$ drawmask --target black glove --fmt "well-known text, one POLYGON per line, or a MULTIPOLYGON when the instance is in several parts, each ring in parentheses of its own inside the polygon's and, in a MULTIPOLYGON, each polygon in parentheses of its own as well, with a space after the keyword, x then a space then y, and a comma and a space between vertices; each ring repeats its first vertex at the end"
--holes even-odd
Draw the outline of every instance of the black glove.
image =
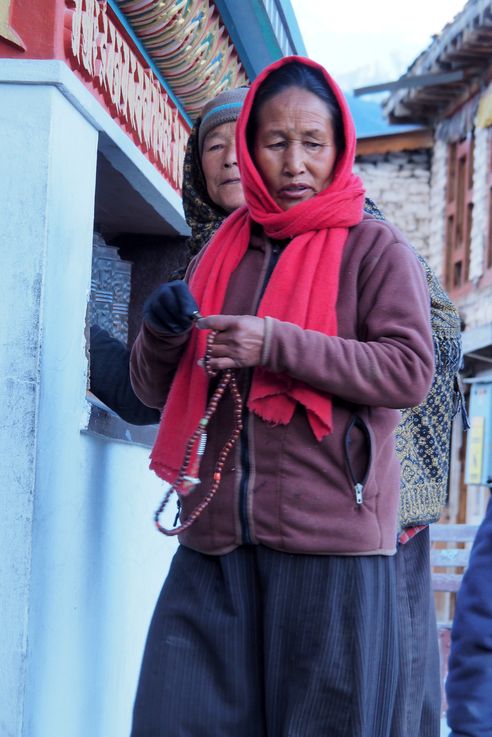
POLYGON ((158 330, 179 334, 191 327, 193 317, 199 310, 186 282, 179 280, 164 283, 149 296, 144 305, 144 320, 158 330))

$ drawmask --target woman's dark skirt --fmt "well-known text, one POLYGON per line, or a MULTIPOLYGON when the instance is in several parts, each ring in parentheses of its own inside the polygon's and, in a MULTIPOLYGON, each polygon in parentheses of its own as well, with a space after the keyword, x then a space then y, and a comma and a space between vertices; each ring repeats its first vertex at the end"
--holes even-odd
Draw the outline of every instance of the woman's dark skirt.
POLYGON ((398 634, 396 594, 396 557, 377 556, 353 557, 290 555, 259 546, 242 547, 224 556, 207 556, 181 546, 174 558, 155 610, 148 636, 134 710, 133 737, 392 737, 398 674, 398 634))

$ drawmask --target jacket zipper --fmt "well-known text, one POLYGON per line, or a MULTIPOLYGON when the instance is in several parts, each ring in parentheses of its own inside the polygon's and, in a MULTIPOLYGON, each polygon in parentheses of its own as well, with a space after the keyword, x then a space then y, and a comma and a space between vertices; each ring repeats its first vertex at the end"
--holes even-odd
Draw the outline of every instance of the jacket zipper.
MULTIPOLYGON (((249 521, 248 508, 248 487, 250 475, 249 440, 249 411, 247 407, 247 401, 252 381, 253 369, 249 369, 245 386, 244 403, 242 416, 243 426, 240 435, 240 447, 241 477, 239 487, 239 513, 242 537, 243 544, 251 544, 252 539, 249 521)), ((258 307, 277 262, 280 254, 281 248, 277 245, 273 245, 269 259, 269 261, 263 282, 254 311, 256 315, 258 307)))
POLYGON ((367 481, 371 466, 372 456, 372 445, 370 433, 368 428, 364 421, 357 415, 355 415, 347 428, 344 439, 344 452, 346 464, 352 483, 354 491, 356 504, 358 508, 364 503, 363 494, 365 485, 367 481), (366 470, 363 479, 358 481, 355 477, 350 457, 350 435, 351 431, 354 426, 359 428, 363 432, 368 448, 368 461, 366 470))
POLYGON ((252 541, 248 513, 248 486, 250 474, 249 443, 248 427, 249 419, 249 413, 246 402, 250 390, 253 370, 249 369, 246 384, 245 401, 243 407, 242 418, 243 426, 240 435, 240 447, 241 477, 239 487, 239 512, 241 527, 243 544, 251 544, 252 541))

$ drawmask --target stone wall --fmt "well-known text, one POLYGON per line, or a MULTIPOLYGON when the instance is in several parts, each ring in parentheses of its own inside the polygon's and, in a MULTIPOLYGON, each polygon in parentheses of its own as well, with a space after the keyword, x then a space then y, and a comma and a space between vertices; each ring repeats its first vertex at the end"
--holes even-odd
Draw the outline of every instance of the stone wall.
POLYGON ((446 203, 447 175, 447 145, 443 142, 436 139, 433 150, 431 176, 430 214, 431 212, 430 225, 429 250, 427 256, 429 264, 444 284, 445 270, 445 241, 446 215, 445 211, 446 203))
POLYGON ((430 167, 431 153, 426 150, 418 150, 383 154, 375 154, 357 157, 355 170, 361 177, 366 188, 367 196, 373 199, 386 218, 399 228, 424 257, 428 257, 429 249, 430 215, 430 167))

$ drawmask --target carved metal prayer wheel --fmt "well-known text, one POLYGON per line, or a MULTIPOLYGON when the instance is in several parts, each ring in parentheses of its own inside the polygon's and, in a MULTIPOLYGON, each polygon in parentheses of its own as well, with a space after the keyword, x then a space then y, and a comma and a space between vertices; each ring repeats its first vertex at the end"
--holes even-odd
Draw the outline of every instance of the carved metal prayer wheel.
POLYGON ((93 244, 91 291, 89 307, 89 314, 90 324, 96 324, 126 344, 128 340, 128 316, 131 286, 131 278, 132 262, 121 260, 117 248, 106 244, 104 240, 99 234, 95 233, 93 244))

